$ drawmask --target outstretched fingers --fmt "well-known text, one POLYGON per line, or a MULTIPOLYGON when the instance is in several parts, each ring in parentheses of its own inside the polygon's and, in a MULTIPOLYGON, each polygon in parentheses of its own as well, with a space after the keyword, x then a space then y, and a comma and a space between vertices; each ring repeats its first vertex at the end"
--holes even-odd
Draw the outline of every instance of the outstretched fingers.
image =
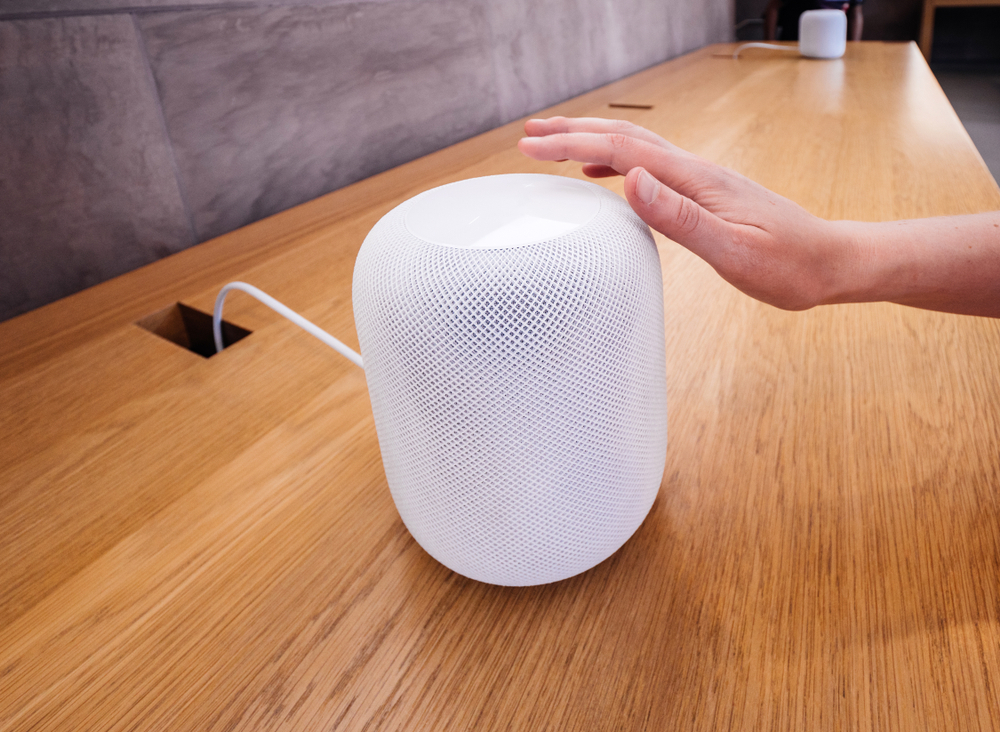
POLYGON ((583 172, 590 177, 604 177, 617 174, 626 176, 625 191, 629 204, 646 223, 707 261, 725 278, 739 287, 752 255, 743 244, 756 238, 757 230, 751 231, 739 221, 733 221, 726 191, 732 188, 731 172, 687 152, 634 125, 604 119, 570 119, 557 117, 546 120, 531 120, 524 126, 529 136, 519 141, 519 147, 524 154, 537 160, 573 160, 583 163, 583 172))
POLYGON ((522 138, 518 144, 521 152, 534 159, 547 161, 571 159, 583 163, 607 167, 624 174, 640 160, 644 153, 647 158, 655 146, 635 139, 612 134, 581 132, 554 133, 543 136, 522 138))
POLYGON ((666 147, 634 137, 617 133, 571 132, 557 133, 542 136, 522 138, 518 144, 522 153, 534 159, 549 161, 574 160, 585 164, 584 172, 592 177, 605 177, 615 173, 624 175, 634 168, 642 166, 667 185, 686 196, 697 198, 701 190, 718 179, 718 170, 706 161, 671 145, 666 147))
POLYGON ((525 133, 531 137, 539 137, 553 134, 576 133, 615 134, 630 137, 663 147, 669 148, 673 146, 658 135, 642 127, 626 121, 600 118, 577 118, 554 117, 546 119, 530 119, 525 124, 525 133))

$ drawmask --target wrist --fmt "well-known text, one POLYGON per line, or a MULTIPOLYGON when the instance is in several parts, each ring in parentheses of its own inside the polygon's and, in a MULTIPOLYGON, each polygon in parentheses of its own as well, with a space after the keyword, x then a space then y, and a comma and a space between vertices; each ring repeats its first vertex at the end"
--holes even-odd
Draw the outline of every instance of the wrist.
POLYGON ((892 276, 886 273, 874 226, 867 222, 842 220, 838 221, 824 221, 825 246, 831 254, 828 267, 828 279, 824 296, 820 304, 835 304, 869 302, 886 299, 882 291, 886 281, 892 281, 892 276))

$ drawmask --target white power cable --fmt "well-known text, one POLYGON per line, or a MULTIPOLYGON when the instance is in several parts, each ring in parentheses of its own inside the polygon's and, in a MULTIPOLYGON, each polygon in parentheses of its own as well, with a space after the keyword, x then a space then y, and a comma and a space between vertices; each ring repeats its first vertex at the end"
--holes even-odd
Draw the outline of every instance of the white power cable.
POLYGON ((286 306, 257 288, 249 284, 237 281, 227 284, 220 290, 215 303, 213 322, 213 332, 217 354, 222 351, 224 347, 221 328, 223 307, 226 296, 230 290, 239 290, 252 296, 323 342, 351 361, 360 368, 364 369, 362 356, 331 335, 286 306))
POLYGON ((761 48, 788 51, 798 51, 799 49, 797 45, 793 46, 781 45, 756 42, 750 42, 739 45, 733 52, 733 59, 737 59, 741 51, 748 48, 761 48))

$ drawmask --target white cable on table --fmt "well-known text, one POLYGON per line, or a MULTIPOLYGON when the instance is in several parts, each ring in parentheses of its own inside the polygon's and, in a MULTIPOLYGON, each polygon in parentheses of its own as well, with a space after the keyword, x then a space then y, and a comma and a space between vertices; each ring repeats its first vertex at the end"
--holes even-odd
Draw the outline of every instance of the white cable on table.
POLYGON ((227 284, 220 290, 215 303, 213 322, 213 332, 217 354, 224 349, 221 327, 223 307, 226 296, 230 290, 240 290, 252 296, 320 340, 363 369, 362 356, 331 335, 286 306, 257 288, 249 284, 237 281, 227 284))
POLYGON ((735 49, 732 58, 737 59, 741 51, 747 48, 762 48, 789 51, 797 51, 799 50, 798 46, 792 46, 772 44, 757 42, 751 42, 742 44, 735 49))

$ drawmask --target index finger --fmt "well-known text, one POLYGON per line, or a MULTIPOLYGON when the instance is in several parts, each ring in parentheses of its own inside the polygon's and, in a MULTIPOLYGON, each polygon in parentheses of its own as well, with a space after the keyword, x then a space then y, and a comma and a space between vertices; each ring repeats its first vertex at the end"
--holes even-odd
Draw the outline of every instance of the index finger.
POLYGON ((673 146, 657 134, 633 123, 623 120, 596 118, 570 118, 559 116, 545 119, 530 119, 525 124, 525 133, 531 137, 540 137, 554 134, 575 133, 620 134, 668 148, 673 146))
POLYGON ((693 196, 696 192, 694 186, 695 181, 705 182, 706 177, 711 175, 713 166, 705 161, 672 145, 665 147, 619 133, 572 132, 550 134, 543 137, 524 137, 517 143, 522 153, 534 159, 551 161, 569 159, 584 163, 608 167, 623 175, 636 167, 644 167, 663 183, 684 195, 693 196))

